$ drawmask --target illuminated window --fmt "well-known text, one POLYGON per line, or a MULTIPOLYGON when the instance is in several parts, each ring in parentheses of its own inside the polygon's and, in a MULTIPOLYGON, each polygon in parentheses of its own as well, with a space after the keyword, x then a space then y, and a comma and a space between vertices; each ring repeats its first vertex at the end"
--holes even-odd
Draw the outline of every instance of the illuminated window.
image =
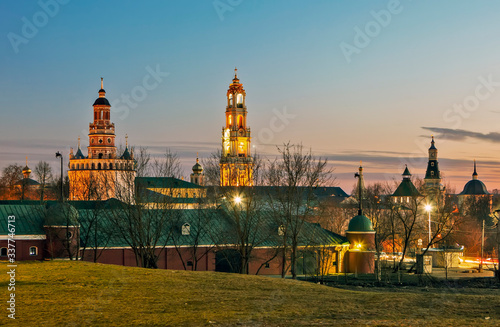
POLYGON ((38 250, 37 247, 33 246, 29 248, 29 252, 30 256, 35 256, 38 254, 38 250))
POLYGON ((243 103, 243 95, 241 94, 237 94, 237 104, 239 105, 243 103))
POLYGON ((242 127, 243 125, 243 118, 240 114, 238 117, 238 123, 239 127, 242 127))
POLYGON ((229 97, 229 105, 232 106, 233 104, 233 94, 230 94, 229 97))
POLYGON ((232 115, 229 115, 228 122, 230 126, 232 123, 232 115))
POLYGON ((182 225, 182 235, 190 235, 190 224, 186 223, 182 225))
POLYGON ((283 225, 282 225, 280 226, 279 226, 278 230, 278 234, 279 236, 283 236, 284 234, 285 229, 283 225))

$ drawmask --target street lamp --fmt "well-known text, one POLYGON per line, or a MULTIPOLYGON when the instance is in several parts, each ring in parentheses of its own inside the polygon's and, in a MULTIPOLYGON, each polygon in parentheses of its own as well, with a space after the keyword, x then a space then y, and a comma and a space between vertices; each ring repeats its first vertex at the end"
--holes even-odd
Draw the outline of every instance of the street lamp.
POLYGON ((236 204, 240 204, 242 200, 240 196, 236 196, 234 199, 234 203, 236 204))
POLYGON ((63 191, 63 157, 62 155, 58 150, 55 155, 57 159, 59 156, 61 160, 61 202, 65 201, 64 200, 63 191))
POLYGON ((428 247, 430 246, 431 242, 431 214, 432 206, 430 204, 426 204, 428 205, 425 205, 425 211, 429 212, 428 213, 428 247))

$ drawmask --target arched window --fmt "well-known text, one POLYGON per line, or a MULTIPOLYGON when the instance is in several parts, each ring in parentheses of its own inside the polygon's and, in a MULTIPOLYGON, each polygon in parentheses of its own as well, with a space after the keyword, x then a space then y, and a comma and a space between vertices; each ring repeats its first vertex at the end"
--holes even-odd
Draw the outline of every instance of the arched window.
POLYGON ((233 94, 230 94, 229 97, 229 106, 231 106, 232 108, 233 104, 233 94))
POLYGON ((95 163, 92 163, 91 168, 93 171, 95 168, 95 163))
POLYGON ((243 126, 243 119, 242 115, 239 115, 238 118, 238 124, 241 129, 243 126))
POLYGON ((186 223, 182 225, 182 229, 181 231, 182 235, 190 235, 190 224, 188 223, 186 223))
POLYGON ((113 169, 113 165, 111 162, 109 165, 109 169, 112 170, 113 169))
POLYGON ((228 124, 231 125, 232 123, 232 115, 229 115, 228 120, 228 124))
POLYGON ((38 248, 35 246, 33 246, 29 248, 29 254, 30 256, 34 256, 38 255, 38 248))
POLYGON ((101 153, 99 153, 98 158, 101 159, 103 158, 103 154, 101 153))
POLYGON ((101 163, 98 163, 98 168, 96 169, 101 170, 101 163))
POLYGON ((237 94, 237 107, 241 108, 243 104, 243 95, 241 94, 237 94))

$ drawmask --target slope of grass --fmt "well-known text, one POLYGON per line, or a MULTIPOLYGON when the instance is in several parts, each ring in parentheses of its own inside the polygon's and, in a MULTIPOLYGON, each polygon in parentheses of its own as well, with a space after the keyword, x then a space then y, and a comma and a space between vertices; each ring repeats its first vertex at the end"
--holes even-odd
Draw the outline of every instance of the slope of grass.
MULTIPOLYGON (((16 285, 16 323, 20 326, 228 326, 232 325, 255 326, 368 325, 408 325, 461 326, 500 325, 500 290, 486 290, 481 294, 460 293, 453 289, 414 289, 407 292, 373 292, 345 290, 304 282, 263 277, 207 272, 194 272, 163 270, 154 270, 79 262, 54 262, 20 263, 17 268, 16 285)), ((0 275, 2 302, 6 307, 8 277, 6 264, 2 263, 3 271, 0 275)), ((7 311, 3 308, 0 323, 12 323, 7 317, 7 311)))

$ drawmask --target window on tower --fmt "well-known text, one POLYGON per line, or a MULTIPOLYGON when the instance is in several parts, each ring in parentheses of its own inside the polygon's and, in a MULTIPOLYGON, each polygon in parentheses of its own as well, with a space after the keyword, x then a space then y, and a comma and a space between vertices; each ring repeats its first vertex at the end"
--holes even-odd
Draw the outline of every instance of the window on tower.
POLYGON ((233 94, 230 94, 229 97, 229 106, 233 106, 233 94))
POLYGON ((232 123, 232 115, 229 115, 228 120, 228 124, 231 125, 232 123))
POLYGON ((241 94, 237 94, 237 106, 238 108, 242 108, 243 106, 243 95, 241 94))

